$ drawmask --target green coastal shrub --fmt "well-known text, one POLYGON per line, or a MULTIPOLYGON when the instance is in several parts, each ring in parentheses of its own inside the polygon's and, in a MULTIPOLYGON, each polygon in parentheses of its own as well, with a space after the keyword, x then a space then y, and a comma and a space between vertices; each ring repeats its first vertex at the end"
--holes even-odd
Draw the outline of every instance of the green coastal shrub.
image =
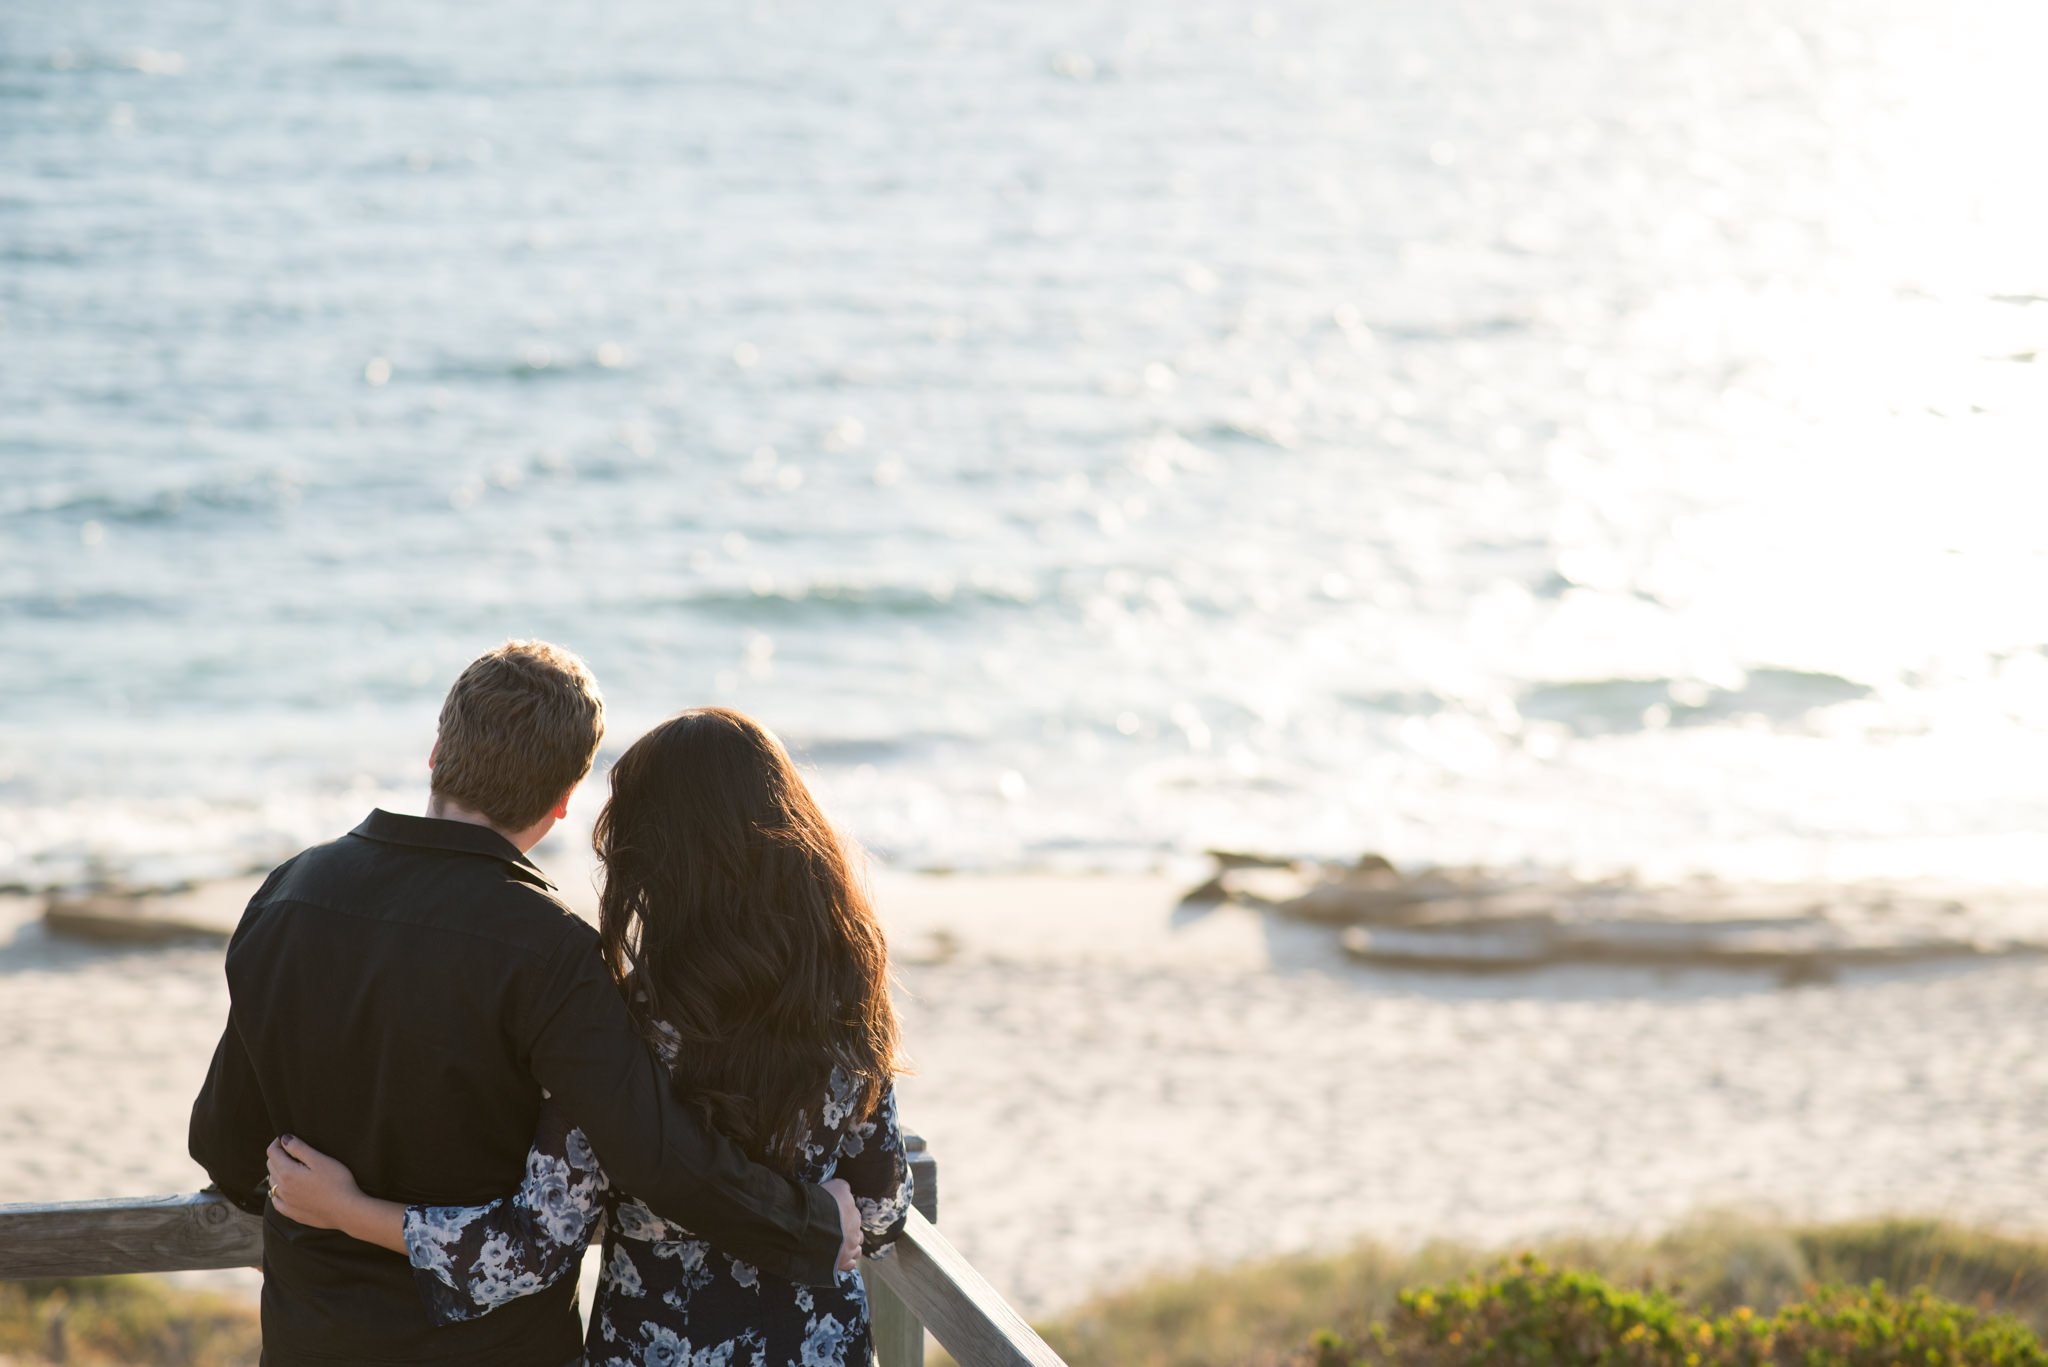
MULTIPOLYGON (((1617 1288, 1651 1288, 1711 1325, 1747 1307, 1751 1318, 1774 1319, 1784 1307, 1810 1303, 1817 1285, 1923 1287, 1961 1308, 2009 1313, 2038 1335, 2048 1336, 2048 1239, 1926 1220, 1894 1218, 1821 1225, 1795 1224, 1724 1214, 1701 1217, 1651 1239, 1585 1237, 1551 1240, 1533 1251, 1550 1266, 1591 1273, 1617 1288)), ((1340 1253, 1287 1256, 1163 1277, 1103 1294, 1039 1327, 1071 1367, 1295 1367, 1315 1331, 1329 1330, 1344 1344, 1364 1344, 1376 1323, 1391 1328, 1401 1312, 1401 1292, 1493 1274, 1503 1265, 1500 1252, 1439 1243, 1408 1252, 1368 1244, 1340 1253)))
POLYGON ((1699 1313, 1661 1291, 1623 1289, 1594 1274, 1551 1268, 1531 1255, 1492 1275, 1401 1293, 1391 1315, 1353 1342, 1326 1331, 1297 1358, 1303 1367, 2048 1367, 2048 1352, 2030 1328, 2011 1316, 1965 1307, 1922 1288, 1902 1297, 1873 1282, 1868 1288, 1822 1287, 1766 1316, 1742 1305, 1720 1316, 1699 1313))

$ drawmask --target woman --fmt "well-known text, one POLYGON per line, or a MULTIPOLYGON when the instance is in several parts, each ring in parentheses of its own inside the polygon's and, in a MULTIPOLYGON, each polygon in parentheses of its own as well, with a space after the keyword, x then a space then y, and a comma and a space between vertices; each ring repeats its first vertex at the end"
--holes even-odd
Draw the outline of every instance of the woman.
MULTIPOLYGON (((756 1156, 805 1182, 847 1181, 861 1213, 866 1252, 876 1256, 901 1232, 910 1190, 892 1092, 899 1047, 881 930, 844 849, 775 737, 738 712, 706 707, 679 715, 642 737, 619 760, 593 837, 606 870, 599 927, 605 956, 680 1094, 756 1156)), ((346 1167, 287 1135, 271 1147, 272 1200, 283 1215, 408 1253, 429 1314, 438 1324, 473 1318, 574 1271, 600 1213, 605 1217, 603 1268, 585 1348, 591 1366, 840 1367, 872 1360, 867 1305, 858 1272, 842 1272, 828 1288, 786 1283, 730 1257, 610 1185, 582 1134, 550 1107, 545 1109, 520 1192, 481 1207, 403 1207, 362 1195, 346 1167)))

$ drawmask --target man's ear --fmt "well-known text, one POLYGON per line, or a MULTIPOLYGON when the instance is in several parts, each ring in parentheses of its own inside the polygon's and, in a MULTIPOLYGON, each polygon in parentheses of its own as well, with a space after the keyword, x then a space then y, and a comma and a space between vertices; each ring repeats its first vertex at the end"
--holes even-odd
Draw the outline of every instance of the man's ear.
POLYGON ((569 789, 564 792, 551 814, 554 819, 558 821, 566 819, 569 803, 575 791, 575 784, 569 789))
POLYGON ((432 747, 428 758, 427 765, 430 771, 434 769, 438 756, 438 736, 432 747))

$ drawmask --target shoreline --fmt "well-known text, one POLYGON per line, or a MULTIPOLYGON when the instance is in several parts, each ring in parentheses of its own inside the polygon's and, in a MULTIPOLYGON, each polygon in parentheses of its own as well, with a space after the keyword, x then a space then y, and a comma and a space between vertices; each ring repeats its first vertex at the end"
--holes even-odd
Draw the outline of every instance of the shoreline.
MULTIPOLYGON (((2036 1046, 2048 1024, 2048 966, 2036 960, 1846 972, 1831 982, 1785 986, 1770 972, 1552 968, 1512 977, 1417 974, 1349 962, 1334 948, 1339 931, 1236 906, 1184 907, 1185 880, 1162 876, 924 875, 880 871, 873 882, 897 964, 907 1044, 918 1071, 901 1084, 906 1124, 924 1134, 941 1163, 941 1226, 1025 1314, 1046 1315, 1149 1276, 1283 1252, 1448 1239, 1488 1246, 1564 1234, 1648 1235, 1709 1209, 1739 1207, 1802 1220, 1920 1213, 2020 1231, 2043 1229, 2041 1172, 2048 1172, 2048 1068, 2036 1046)), ((34 901, 0 897, 0 1038, 12 1083, 0 1113, 0 1201, 89 1198, 197 1188, 203 1178, 184 1155, 184 1121, 226 1011, 217 945, 122 948, 59 941, 38 924, 34 901)), ((214 884, 190 905, 240 913, 234 884, 214 884)), ((558 868, 565 890, 588 885, 558 868)))

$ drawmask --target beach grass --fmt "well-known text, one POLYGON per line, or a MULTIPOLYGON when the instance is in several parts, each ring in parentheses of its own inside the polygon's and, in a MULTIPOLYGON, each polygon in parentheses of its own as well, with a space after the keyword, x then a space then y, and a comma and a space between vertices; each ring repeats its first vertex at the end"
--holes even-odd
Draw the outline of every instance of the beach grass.
POLYGON ((260 1330, 256 1308, 228 1296, 176 1287, 155 1276, 123 1276, 0 1283, 0 1365, 74 1364, 78 1367, 254 1367, 260 1352, 260 1330))
POLYGON ((1311 1348, 1320 1333, 1348 1343, 1363 1342, 1395 1309, 1401 1290, 1436 1286, 1501 1268, 1521 1252, 1532 1252, 1550 1266, 1594 1273, 1622 1289, 1656 1288, 1701 1315, 1730 1315, 1742 1307, 1765 1317, 1827 1285, 1863 1287, 1876 1280, 1900 1292, 1923 1286, 1969 1310, 2007 1311, 2038 1334, 2048 1333, 2048 1242, 1928 1220, 1895 1219, 1824 1225, 1792 1225, 1728 1216, 1699 1219, 1656 1239, 1575 1239, 1546 1241, 1527 1250, 1481 1250, 1441 1243, 1404 1253, 1369 1244, 1335 1255, 1284 1257, 1156 1280, 1097 1298, 1037 1327, 1071 1367, 1269 1367, 1314 1360, 1311 1348))

